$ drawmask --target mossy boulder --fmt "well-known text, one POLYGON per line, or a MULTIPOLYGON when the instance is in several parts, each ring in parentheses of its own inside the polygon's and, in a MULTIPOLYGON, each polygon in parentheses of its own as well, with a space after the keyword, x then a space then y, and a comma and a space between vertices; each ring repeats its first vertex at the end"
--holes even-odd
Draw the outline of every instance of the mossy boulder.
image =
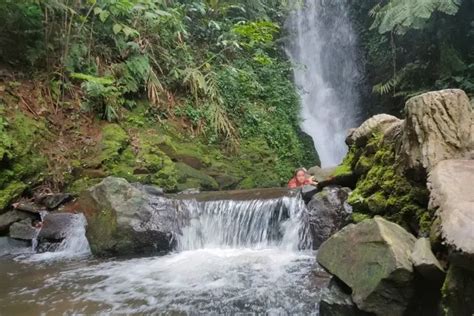
POLYGON ((213 190, 218 190, 219 185, 215 179, 205 173, 193 168, 185 163, 176 163, 177 174, 178 180, 178 187, 180 191, 192 188, 198 189, 202 189, 210 191, 213 190))
POLYGON ((340 168, 351 170, 357 175, 358 179, 356 186, 348 201, 353 207, 355 213, 371 216, 380 215, 399 224, 415 233, 428 234, 434 214, 428 211, 429 192, 424 182, 418 182, 407 177, 397 168, 397 158, 395 152, 395 143, 385 140, 383 133, 374 133, 364 147, 352 147, 340 168))
POLYGON ((410 257, 415 245, 416 238, 401 227, 380 217, 376 217, 373 219, 367 220, 355 225, 350 225, 344 228, 322 244, 318 251, 318 262, 332 274, 342 281, 352 289, 352 299, 361 310, 374 313, 378 315, 403 315, 414 293, 414 272, 410 257))
POLYGON ((172 201, 163 197, 151 196, 121 178, 108 177, 98 184, 83 192, 78 201, 79 209, 84 212, 88 223, 86 233, 93 254, 100 256, 119 256, 164 253, 173 249, 176 236, 179 232, 179 228, 176 205, 172 201))

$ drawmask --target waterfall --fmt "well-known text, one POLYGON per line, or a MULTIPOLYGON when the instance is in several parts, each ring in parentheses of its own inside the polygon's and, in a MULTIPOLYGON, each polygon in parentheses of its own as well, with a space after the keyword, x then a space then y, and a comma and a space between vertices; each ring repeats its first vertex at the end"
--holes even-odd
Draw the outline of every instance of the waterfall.
POLYGON ((274 246, 286 248, 290 250, 308 249, 311 245, 307 224, 303 219, 305 212, 305 205, 300 196, 294 197, 284 197, 276 199, 239 201, 228 200, 187 203, 189 212, 191 216, 190 224, 183 229, 183 233, 179 240, 179 250, 193 250, 207 248, 265 248, 274 246))
POLYGON ((302 104, 301 113, 303 130, 312 136, 323 166, 333 166, 339 164, 346 153, 347 149, 344 142, 348 129, 356 126, 358 122, 359 100, 358 85, 362 82, 362 77, 357 60, 356 37, 348 15, 347 0, 305 0, 290 16, 287 22, 287 28, 290 33, 290 39, 287 44, 286 51, 295 66, 294 79, 300 94, 302 104))

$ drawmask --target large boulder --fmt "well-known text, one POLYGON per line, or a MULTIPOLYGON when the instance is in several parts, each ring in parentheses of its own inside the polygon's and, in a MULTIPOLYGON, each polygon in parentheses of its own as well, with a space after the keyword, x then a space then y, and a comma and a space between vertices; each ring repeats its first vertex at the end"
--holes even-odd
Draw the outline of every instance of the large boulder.
POLYGON ((313 248, 318 249, 322 243, 343 227, 349 223, 352 212, 352 207, 346 202, 351 191, 351 189, 334 186, 326 187, 320 192, 313 196, 308 205, 309 222, 310 230, 313 240, 313 248))
POLYGON ((359 309, 379 315, 403 315, 414 293, 413 289, 414 281, 414 272, 410 257, 417 239, 398 225, 377 216, 373 219, 366 220, 356 225, 349 225, 322 244, 318 252, 318 260, 320 264, 352 289, 352 298, 359 309))
POLYGON ((429 172, 441 161, 448 159, 462 159, 467 157, 471 148, 471 133, 472 117, 469 99, 464 91, 452 89, 426 93, 412 98, 405 104, 406 120, 403 130, 402 143, 399 154, 402 158, 404 169, 418 173, 425 171, 429 172))
POLYGON ((86 232, 93 254, 101 256, 134 255, 142 255, 172 251, 176 238, 180 228, 176 202, 156 195, 149 195, 145 192, 131 185, 125 179, 109 177, 97 185, 82 193, 78 201, 80 208, 85 214, 88 224, 86 232))
POLYGON ((450 251, 450 259, 457 264, 474 271, 474 172, 474 160, 447 160, 439 163, 431 172, 429 178, 428 186, 431 192, 430 197, 429 208, 438 215, 438 230, 441 238, 450 251))
POLYGON ((365 146, 367 142, 372 136, 375 131, 379 132, 383 134, 391 134, 393 130, 402 125, 403 121, 394 116, 386 114, 379 114, 372 117, 367 120, 359 127, 355 129, 350 130, 346 139, 346 144, 349 146, 355 145, 359 147, 365 146))

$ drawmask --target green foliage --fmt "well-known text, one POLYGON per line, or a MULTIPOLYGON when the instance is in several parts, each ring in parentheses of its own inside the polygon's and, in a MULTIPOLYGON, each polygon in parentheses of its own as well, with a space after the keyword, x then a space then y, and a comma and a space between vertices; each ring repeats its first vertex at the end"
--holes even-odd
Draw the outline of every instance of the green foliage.
POLYGON ((376 5, 370 12, 374 17, 375 20, 371 28, 377 28, 380 34, 395 31, 396 33, 403 34, 411 29, 420 29, 426 26, 427 21, 437 12, 441 12, 450 15, 455 15, 458 11, 461 0, 419 0, 415 1, 409 0, 390 0, 385 5, 380 4, 376 5))
POLYGON ((369 111, 373 113, 384 112, 398 114, 403 110, 405 101, 413 95, 436 89, 455 88, 462 88, 470 95, 474 95, 473 84, 473 73, 470 65, 474 64, 474 23, 474 2, 457 0, 388 0, 382 1, 368 0, 366 1, 354 1, 351 5, 351 13, 355 22, 367 60, 367 74, 368 82, 372 87, 373 98, 366 103, 377 104, 369 111))

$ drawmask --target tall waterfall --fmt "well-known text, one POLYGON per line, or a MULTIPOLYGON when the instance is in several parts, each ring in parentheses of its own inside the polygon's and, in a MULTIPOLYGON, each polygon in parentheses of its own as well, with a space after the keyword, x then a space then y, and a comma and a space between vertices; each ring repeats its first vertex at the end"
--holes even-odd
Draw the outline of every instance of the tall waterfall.
POLYGON ((347 0, 305 0, 303 4, 288 18, 287 27, 290 33, 290 39, 286 48, 288 54, 295 66, 294 76, 296 84, 300 92, 302 106, 301 113, 303 130, 312 136, 323 166, 333 166, 339 164, 347 151, 344 141, 348 129, 356 126, 358 119, 359 95, 357 86, 362 80, 361 72, 358 67, 357 59, 356 38, 348 15, 347 0))

